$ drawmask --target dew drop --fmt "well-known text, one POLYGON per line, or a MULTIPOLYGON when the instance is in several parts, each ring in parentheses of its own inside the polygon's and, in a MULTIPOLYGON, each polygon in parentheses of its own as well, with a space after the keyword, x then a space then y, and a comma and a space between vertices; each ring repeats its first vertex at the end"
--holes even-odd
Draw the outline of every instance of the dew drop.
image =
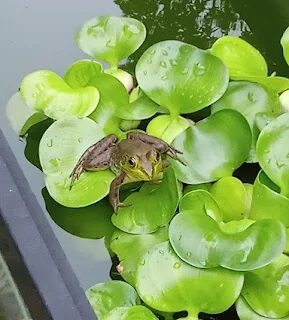
POLYGON ((174 269, 179 269, 181 266, 182 265, 178 262, 175 262, 173 266, 174 269))
POLYGON ((79 137, 78 140, 79 143, 83 142, 83 138, 81 137, 79 137))
POLYGON ((149 53, 152 55, 154 55, 156 52, 155 48, 154 50, 153 48, 149 53))
POLYGON ((281 162, 283 161, 277 160, 276 162, 276 166, 279 168, 281 168, 285 166, 285 163, 281 162))
POLYGON ((254 102, 254 94, 250 92, 248 92, 247 97, 250 102, 254 102))
POLYGON ((145 265, 145 260, 142 260, 140 264, 141 265, 145 265))
POLYGON ((111 48, 115 46, 113 42, 110 40, 109 39, 106 43, 106 46, 111 48))
POLYGON ((142 74, 147 75, 147 71, 146 70, 142 72, 144 73, 142 74))
POLYGON ((47 143, 48 148, 49 147, 52 147, 53 145, 53 141, 51 138, 47 143))
POLYGON ((152 62, 152 59, 148 59, 147 62, 149 64, 153 63, 152 62))
POLYGON ((164 251, 163 250, 159 250, 159 253, 162 255, 164 255, 164 251))
POLYGON ((166 56, 168 55, 168 51, 164 49, 163 48, 162 53, 165 57, 166 56))
POLYGON ((184 68, 181 72, 181 74, 185 75, 188 74, 189 71, 188 68, 184 68))
POLYGON ((187 252, 187 256, 189 257, 193 254, 191 252, 187 252))
POLYGON ((179 242, 182 238, 182 235, 181 234, 178 238, 179 242))
POLYGON ((167 76, 166 75, 162 75, 164 76, 161 76, 161 80, 167 80, 167 76))
POLYGON ((176 66, 178 64, 177 60, 173 59, 171 59, 170 62, 172 66, 176 66))
POLYGON ((168 67, 167 66, 165 61, 161 61, 160 66, 164 68, 168 67))
POLYGON ((33 98, 37 98, 38 94, 37 93, 33 93, 32 96, 33 98))

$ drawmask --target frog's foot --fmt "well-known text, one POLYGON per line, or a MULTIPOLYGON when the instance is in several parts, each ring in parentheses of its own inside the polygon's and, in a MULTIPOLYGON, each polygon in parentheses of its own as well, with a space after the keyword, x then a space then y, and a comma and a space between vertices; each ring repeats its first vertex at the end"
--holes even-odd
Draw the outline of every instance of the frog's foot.
POLYGON ((85 171, 83 165, 83 161, 80 161, 75 167, 69 177, 70 179, 71 177, 71 181, 70 185, 69 190, 71 190, 75 181, 79 179, 80 175, 85 171))
POLYGON ((180 162, 182 165, 187 166, 187 164, 185 162, 178 158, 177 154, 184 154, 180 151, 178 151, 178 150, 171 147, 170 146, 166 152, 167 155, 175 160, 180 162))
POLYGON ((127 207, 131 206, 131 204, 127 204, 120 202, 118 204, 114 204, 113 207, 114 213, 117 214, 118 214, 118 209, 121 208, 127 207))

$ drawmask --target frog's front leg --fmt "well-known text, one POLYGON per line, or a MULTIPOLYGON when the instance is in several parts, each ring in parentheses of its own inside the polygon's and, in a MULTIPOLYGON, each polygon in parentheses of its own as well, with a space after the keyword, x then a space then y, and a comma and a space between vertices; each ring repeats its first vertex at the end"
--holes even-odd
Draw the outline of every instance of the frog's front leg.
POLYGON ((126 177, 126 174, 123 172, 115 178, 112 182, 110 186, 109 199, 109 201, 115 213, 119 207, 127 206, 120 202, 119 198, 119 194, 120 188, 126 177))
POLYGON ((177 154, 182 154, 182 152, 172 147, 167 143, 161 139, 142 133, 136 132, 132 132, 127 134, 128 139, 136 140, 140 140, 148 144, 152 145, 159 154, 166 154, 172 158, 178 161, 184 165, 186 166, 186 164, 181 160, 177 157, 177 154))
POLYGON ((70 175, 71 180, 70 189, 71 189, 75 181, 79 179, 80 175, 85 171, 98 171, 108 169, 110 166, 111 153, 117 139, 115 135, 109 135, 98 142, 94 144, 87 149, 85 151, 80 158, 77 163, 70 175))

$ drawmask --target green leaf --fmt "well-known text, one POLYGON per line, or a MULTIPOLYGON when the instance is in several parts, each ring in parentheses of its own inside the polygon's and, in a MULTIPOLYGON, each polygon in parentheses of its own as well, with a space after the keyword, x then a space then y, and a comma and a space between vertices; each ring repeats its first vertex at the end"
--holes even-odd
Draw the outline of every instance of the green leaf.
POLYGON ((141 46, 145 39, 146 35, 146 30, 144 25, 136 19, 124 17, 105 16, 101 16, 92 19, 83 24, 77 35, 76 41, 81 50, 95 58, 99 58, 110 63, 112 67, 116 67, 119 61, 129 56, 137 50, 141 46))
POLYGON ((68 207, 81 207, 89 205, 101 199, 107 195, 109 191, 110 184, 115 175, 109 170, 96 172, 84 172, 76 182, 71 190, 69 190, 70 184, 70 180, 69 176, 80 157, 87 148, 105 136, 99 125, 87 118, 81 119, 74 117, 70 117, 66 119, 56 121, 49 127, 42 137, 39 148, 39 155, 42 168, 45 175, 46 186, 52 198, 59 203, 68 207))
POLYGON ((238 179, 234 177, 223 177, 218 181, 211 187, 210 191, 213 197, 216 201, 223 215, 223 221, 228 222, 232 220, 240 220, 248 217, 248 206, 250 209, 250 205, 248 205, 248 200, 247 191, 245 187, 242 182, 238 179))
POLYGON ((107 315, 104 320, 154 320, 158 320, 158 318, 147 308, 143 306, 134 306, 130 307, 122 307, 116 308, 107 315))
POLYGON ((219 266, 234 270, 243 271, 259 268, 272 262, 274 258, 281 254, 285 246, 286 236, 284 227, 278 220, 272 219, 266 219, 258 221, 254 223, 244 220, 234 222, 221 227, 220 222, 214 220, 215 216, 218 218, 219 213, 216 204, 206 191, 201 190, 188 193, 181 201, 181 210, 185 207, 187 211, 182 211, 173 218, 169 227, 169 239, 175 251, 182 260, 198 268, 211 268, 219 266))
POLYGON ((95 204, 81 208, 70 208, 62 206, 51 198, 46 188, 43 188, 42 194, 45 201, 46 209, 55 223, 60 227, 71 234, 82 238, 99 239, 105 237, 106 243, 110 241, 112 234, 116 229, 112 224, 110 219, 113 212, 110 205, 106 199, 101 200, 95 204))
POLYGON ((169 40, 152 45, 141 57, 136 66, 136 78, 141 89, 153 100, 158 104, 167 108, 172 114, 177 115, 183 113, 190 113, 201 109, 211 104, 220 98, 225 91, 228 85, 228 74, 227 70, 221 61, 209 53, 191 45, 179 41, 169 40))
POLYGON ((154 102, 137 87, 131 93, 129 97, 129 103, 126 108, 124 108, 118 109, 118 116, 123 119, 130 120, 141 120, 146 119, 152 117, 157 111, 158 113, 159 106, 154 102))
POLYGON ((69 67, 64 76, 64 79, 69 86, 76 89, 79 88, 86 87, 91 79, 96 75, 103 72, 103 70, 102 66, 99 62, 91 60, 85 59, 81 60, 79 60, 75 62, 69 67))
POLYGON ((184 153, 178 157, 188 165, 185 166, 173 160, 172 165, 175 170, 178 180, 190 184, 197 184, 209 182, 217 180, 225 176, 229 176, 247 159, 251 144, 251 130, 245 118, 239 113, 233 110, 222 110, 188 128, 184 132, 177 136, 173 143, 175 148, 184 153))
MULTIPOLYGON (((240 319, 241 320, 272 320, 276 318, 267 317, 264 317, 258 314, 252 310, 252 309, 245 300, 242 296, 240 296, 237 301, 236 304, 236 309, 238 316, 240 319)), ((289 316, 281 319, 279 320, 289 320, 289 316)))
POLYGON ((180 116, 170 115, 159 115, 151 120, 148 125, 146 131, 149 135, 155 136, 161 139, 169 144, 171 144, 176 137, 189 127, 192 123, 193 122, 188 119, 184 118, 180 116))
POLYGON ((256 147, 257 155, 260 165, 266 174, 273 182, 279 186, 281 190, 281 194, 289 197, 289 186, 288 182, 289 176, 289 146, 288 142, 289 128, 289 113, 285 113, 272 121, 264 128, 260 134, 256 147))
POLYGON ((125 71, 124 70, 112 68, 113 69, 105 69, 104 72, 113 76, 121 82, 126 89, 127 92, 131 92, 134 86, 134 81, 132 75, 125 71))
POLYGON ((139 298, 135 289, 128 284, 122 281, 115 281, 106 281, 108 282, 98 284, 88 289, 86 292, 87 297, 96 315, 100 320, 104 320, 109 313, 116 308, 123 307, 129 307, 134 306, 140 304, 139 298))
POLYGON ((265 317, 278 318, 288 317, 289 313, 289 284, 288 280, 289 268, 289 260, 288 256, 282 255, 271 264, 263 268, 246 273, 245 278, 244 286, 241 293, 250 307, 258 314, 265 317))
POLYGON ((31 127, 36 124, 48 118, 42 113, 34 111, 25 104, 19 92, 17 92, 10 98, 7 104, 6 109, 6 113, 12 127, 19 136, 24 136, 31 127))
POLYGON ((280 95, 280 101, 282 108, 284 112, 289 112, 289 90, 288 90, 284 92, 280 95))
POLYGON ((111 75, 103 73, 96 76, 89 82, 89 85, 96 87, 100 93, 100 101, 98 106, 95 110, 90 116, 90 118, 100 125, 106 135, 112 134, 116 134, 120 138, 126 137, 120 128, 121 121, 120 117, 118 117, 122 109, 126 109, 126 108, 129 103, 129 96, 121 82, 111 75))
POLYGON ((148 182, 144 183, 139 191, 132 194, 125 199, 124 203, 130 206, 120 208, 117 214, 112 215, 112 221, 115 226, 124 231, 129 233, 138 234, 152 233, 162 227, 167 225, 174 214, 178 204, 180 191, 174 172, 172 168, 169 168, 165 171, 163 179, 160 183, 152 182, 148 182))
POLYGON ((216 41, 213 45, 211 50, 212 54, 213 54, 221 59, 229 70, 230 79, 237 80, 248 80, 242 77, 253 76, 267 76, 268 68, 265 60, 261 53, 247 42, 244 40, 236 37, 230 36, 224 36, 216 41))
POLYGON ((241 81, 243 82, 231 82, 225 94, 213 105, 212 110, 213 113, 223 109, 233 109, 241 113, 245 117, 249 124, 252 132, 252 144, 249 156, 246 162, 258 162, 256 156, 255 148, 256 142, 260 132, 256 124, 256 115, 261 113, 276 117, 281 114, 281 108, 278 96, 277 94, 265 89, 261 86, 257 84, 241 81))
POLYGON ((63 79, 53 72, 48 70, 39 70, 28 75, 21 81, 20 91, 25 103, 31 108, 39 112, 43 112, 47 116, 53 119, 57 120, 65 118, 68 116, 74 115, 80 117, 86 117, 95 109, 99 101, 99 93, 96 88, 90 87, 74 89, 68 86, 63 79))
POLYGON ((220 313, 228 309, 232 305, 239 295, 243 284, 243 275, 237 272, 233 272, 222 268, 204 269, 195 268, 182 261, 173 251, 168 242, 164 242, 151 248, 145 256, 143 262, 139 267, 137 273, 137 290, 142 300, 149 306, 157 310, 168 312, 188 311, 188 320, 198 320, 197 316, 199 312, 204 312, 212 314, 220 313))
POLYGON ((185 195, 191 191, 198 190, 202 190, 210 192, 210 190, 212 186, 212 184, 210 183, 204 183, 202 184, 186 185, 183 191, 183 195, 185 195))
POLYGON ((283 50, 283 54, 286 61, 289 66, 289 27, 288 27, 283 34, 281 39, 281 43, 283 50))
POLYGON ((136 235, 130 234, 120 231, 116 231, 113 235, 112 239, 111 246, 112 251, 116 253, 120 262, 118 269, 122 277, 131 285, 135 286, 136 271, 138 267, 142 262, 144 254, 152 247, 157 244, 168 240, 167 228, 162 228, 154 233, 150 234, 136 235))

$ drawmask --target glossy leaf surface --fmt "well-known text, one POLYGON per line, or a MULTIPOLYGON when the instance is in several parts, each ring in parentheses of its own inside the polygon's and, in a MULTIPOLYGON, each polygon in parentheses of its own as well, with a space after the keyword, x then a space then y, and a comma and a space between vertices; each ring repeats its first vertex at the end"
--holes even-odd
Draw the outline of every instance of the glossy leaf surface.
POLYGON ((149 123, 147 127, 146 132, 150 135, 155 136, 163 140, 169 144, 171 144, 175 138, 185 130, 191 125, 192 125, 192 121, 189 120, 180 116, 168 115, 161 115, 152 119, 149 123))
POLYGON ((152 247, 157 244, 168 240, 167 228, 162 228, 154 233, 150 234, 136 235, 130 234, 120 231, 116 231, 113 235, 112 239, 111 246, 112 251, 116 253, 120 261, 119 270, 122 277, 129 283, 135 287, 135 277, 136 271, 138 267, 142 262, 144 254, 152 247))
POLYGON ((46 131, 42 137, 39 148, 39 155, 41 164, 43 171, 46 175, 45 179, 47 188, 52 198, 62 205, 69 207, 83 207, 91 204, 101 199, 107 195, 109 191, 110 184, 115 175, 109 170, 94 172, 84 172, 76 182, 71 190, 69 189, 71 180, 69 176, 80 157, 87 148, 98 141, 105 135, 98 125, 88 118, 80 119, 75 117, 71 117, 66 119, 54 122, 46 131), (99 187, 95 188, 96 184, 99 187))
POLYGON ((279 186, 281 190, 281 194, 288 196, 289 194, 289 186, 288 182, 289 176, 289 146, 288 142, 289 128, 289 113, 285 113, 269 123, 262 131, 257 142, 257 155, 260 165, 266 174, 273 182, 279 186))
POLYGON ((158 318, 147 308, 143 306, 134 306, 130 307, 122 307, 116 308, 107 315, 104 320, 154 320, 158 320, 158 318))
POLYGON ((164 174, 163 180, 159 183, 153 182, 148 182, 144 183, 139 191, 132 194, 125 199, 124 204, 130 205, 126 207, 120 208, 117 213, 112 216, 112 221, 114 225, 123 231, 135 234, 140 234, 151 233, 168 224, 174 214, 179 202, 180 192, 179 187, 174 172, 172 168, 168 168, 164 174))
POLYGON ((142 300, 148 305, 154 309, 167 312, 188 311, 188 315, 187 319, 193 320, 197 320, 199 311, 213 314, 222 312, 228 309, 234 302, 240 293, 243 283, 243 275, 237 272, 233 272, 222 268, 204 269, 195 268, 182 261, 173 251, 168 242, 164 242, 151 248, 145 256, 143 262, 139 267, 137 274, 137 290, 142 300))
POLYGON ((265 317, 278 318, 288 317, 289 313, 289 283, 288 279, 289 271, 289 260, 288 256, 282 255, 271 264, 263 268, 246 273, 245 278, 244 286, 242 290, 242 295, 253 310, 257 313, 265 317))
POLYGON ((116 308, 121 307, 129 307, 141 304, 135 289, 128 284, 122 281, 115 281, 106 281, 108 282, 98 284, 88 289, 86 292, 87 297, 96 315, 100 320, 104 319, 110 312, 116 308))
POLYGON ((209 53, 190 45, 179 41, 169 40, 152 45, 141 57, 136 66, 136 78, 141 89, 153 100, 158 104, 168 108, 171 114, 190 113, 201 109, 211 104, 220 98, 226 90, 228 83, 228 74, 227 70, 221 61, 209 53))
POLYGON ((235 82, 231 82, 225 94, 213 105, 212 110, 213 113, 223 109, 233 109, 241 113, 245 117, 249 124, 252 132, 252 144, 249 156, 246 162, 257 162, 255 151, 256 142, 260 132, 256 124, 256 115, 259 113, 265 113, 270 116, 274 116, 276 117, 281 114, 281 106, 277 95, 265 89, 260 85, 243 81, 241 82, 237 81, 235 82))
POLYGON ((268 68, 265 60, 261 53, 251 45, 243 39, 231 36, 224 36, 215 42, 212 47, 211 52, 222 60, 228 69, 231 79, 235 80, 237 76, 240 81, 240 77, 247 76, 267 76, 268 68))
POLYGON ((26 104, 33 109, 39 112, 42 112, 49 117, 56 120, 62 119, 74 115, 80 117, 88 116, 96 107, 99 101, 99 93, 97 89, 92 87, 88 87, 75 89, 69 87, 63 79, 53 72, 48 70, 39 70, 28 75, 21 81, 20 92, 26 104))
POLYGON ((102 65, 96 61, 92 60, 84 59, 83 60, 79 60, 75 62, 69 67, 64 76, 64 79, 68 85, 72 88, 77 88, 86 87, 91 79, 96 75, 103 72, 102 65))
POLYGON ((217 180, 225 176, 229 176, 247 159, 251 144, 251 130, 245 118, 239 113, 233 110, 222 110, 188 128, 184 132, 177 136, 173 143, 174 147, 184 153, 178 157, 188 165, 184 166, 176 161, 171 161, 174 168, 178 179, 183 182, 191 184, 196 184, 209 182, 217 180))
POLYGON ((212 197, 205 191, 192 191, 184 196, 180 205, 181 211, 185 207, 187 211, 182 211, 173 218, 169 227, 169 235, 170 241, 176 253, 186 262, 196 267, 203 268, 208 268, 215 267, 219 265, 230 269, 243 271, 258 268, 270 263, 276 257, 281 254, 285 246, 286 237, 285 233, 285 229, 279 221, 274 219, 266 219, 255 222, 254 224, 248 223, 244 220, 236 221, 228 227, 220 226, 214 219, 215 217, 219 218, 218 208, 212 197), (262 249, 266 247, 265 251, 262 249))
POLYGON ((99 58, 110 63, 113 67, 117 66, 119 61, 129 56, 139 48, 145 39, 146 35, 146 30, 144 25, 136 19, 124 17, 105 16, 101 16, 92 19, 83 24, 78 33, 76 40, 79 47, 86 53, 96 58, 99 58))

